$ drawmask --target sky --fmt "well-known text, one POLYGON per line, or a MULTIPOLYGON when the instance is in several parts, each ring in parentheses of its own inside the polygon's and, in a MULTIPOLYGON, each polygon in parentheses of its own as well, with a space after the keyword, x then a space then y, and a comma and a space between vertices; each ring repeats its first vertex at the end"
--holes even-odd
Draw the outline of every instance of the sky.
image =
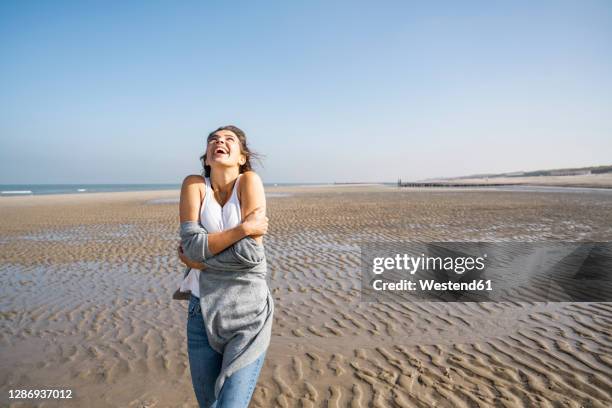
POLYGON ((264 156, 255 168, 266 183, 359 182, 389 182, 475 174, 612 164, 612 1, 492 1, 275 1, 128 1, 0 1, 0 184, 91 183, 181 183, 187 174, 199 174, 207 134, 221 125, 234 124, 245 131, 250 147, 264 156))

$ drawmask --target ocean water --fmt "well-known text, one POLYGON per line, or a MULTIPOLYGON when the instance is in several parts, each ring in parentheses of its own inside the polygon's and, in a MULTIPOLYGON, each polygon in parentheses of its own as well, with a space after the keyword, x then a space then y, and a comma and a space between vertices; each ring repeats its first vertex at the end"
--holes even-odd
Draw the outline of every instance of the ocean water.
POLYGON ((174 184, 11 184, 13 185, 0 184, 0 196, 33 195, 65 194, 76 193, 82 194, 100 192, 146 191, 149 190, 180 190, 181 184, 178 183, 174 184))
MULTIPOLYGON (((0 197, 31 195, 72 194, 83 194, 101 192, 122 192, 139 191, 162 190, 175 190, 180 191, 181 183, 175 183, 173 184, 10 184, 0 184, 0 197)), ((483 191, 508 191, 521 192, 582 193, 593 193, 612 194, 612 189, 608 188, 602 188, 545 186, 514 185, 510 186, 472 187, 468 189, 477 189, 483 191)), ((311 186, 332 185, 336 183, 264 183, 265 188, 275 186, 282 187, 297 186, 306 187, 311 186)), ((267 193, 266 195, 270 197, 278 197, 285 196, 285 193, 267 193)), ((396 183, 383 182, 378 184, 390 187, 396 186, 396 183)), ((401 187, 409 191, 410 187, 401 187)), ((440 187, 439 190, 444 190, 444 187, 440 187)))
MULTIPOLYGON (((162 190, 180 190, 182 184, 176 183, 174 184, 0 184, 0 197, 11 196, 34 195, 67 194, 83 194, 101 192, 120 192, 139 191, 162 190)), ((323 183, 264 183, 264 186, 297 186, 321 184, 323 183)))

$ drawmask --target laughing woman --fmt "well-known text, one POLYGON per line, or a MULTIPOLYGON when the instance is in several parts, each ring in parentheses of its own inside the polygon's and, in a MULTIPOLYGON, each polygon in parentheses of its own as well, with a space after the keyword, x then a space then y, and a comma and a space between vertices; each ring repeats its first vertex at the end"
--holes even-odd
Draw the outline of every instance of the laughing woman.
POLYGON ((267 268, 262 236, 267 232, 268 220, 265 214, 265 198, 262 180, 251 169, 250 161, 252 154, 249 150, 244 132, 235 126, 223 126, 208 135, 206 152, 201 158, 204 168, 204 177, 193 175, 185 177, 182 187, 180 200, 181 244, 178 257, 188 266, 179 290, 190 294, 187 327, 188 354, 193 387, 200 407, 248 407, 270 342, 274 304, 266 280, 267 268))

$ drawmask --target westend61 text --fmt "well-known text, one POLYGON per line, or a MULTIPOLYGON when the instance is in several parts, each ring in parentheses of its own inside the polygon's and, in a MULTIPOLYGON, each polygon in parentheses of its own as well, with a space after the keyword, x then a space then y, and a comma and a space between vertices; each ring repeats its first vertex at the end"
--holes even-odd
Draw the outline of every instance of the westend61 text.
POLYGON ((446 282, 437 282, 433 280, 418 280, 419 284, 418 288, 416 282, 407 280, 401 280, 397 282, 385 282, 381 280, 374 280, 372 286, 374 290, 380 291, 384 291, 388 290, 393 291, 415 291, 419 288, 423 291, 493 291, 491 280, 475 280, 468 282, 454 282, 450 281, 446 282))

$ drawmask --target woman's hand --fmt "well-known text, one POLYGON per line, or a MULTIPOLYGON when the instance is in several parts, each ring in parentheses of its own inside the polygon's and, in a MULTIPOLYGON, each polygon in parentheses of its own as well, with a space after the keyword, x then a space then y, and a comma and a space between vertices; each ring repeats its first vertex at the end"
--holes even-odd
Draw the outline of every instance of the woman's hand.
POLYGON ((190 260, 184 253, 181 245, 179 245, 178 250, 178 255, 181 261, 187 266, 193 269, 197 269, 202 270, 206 268, 206 267, 203 263, 199 263, 195 261, 190 260))
POLYGON ((265 212, 261 209, 257 209, 246 217, 242 224, 247 236, 259 236, 263 235, 267 233, 269 219, 265 216, 265 212))

